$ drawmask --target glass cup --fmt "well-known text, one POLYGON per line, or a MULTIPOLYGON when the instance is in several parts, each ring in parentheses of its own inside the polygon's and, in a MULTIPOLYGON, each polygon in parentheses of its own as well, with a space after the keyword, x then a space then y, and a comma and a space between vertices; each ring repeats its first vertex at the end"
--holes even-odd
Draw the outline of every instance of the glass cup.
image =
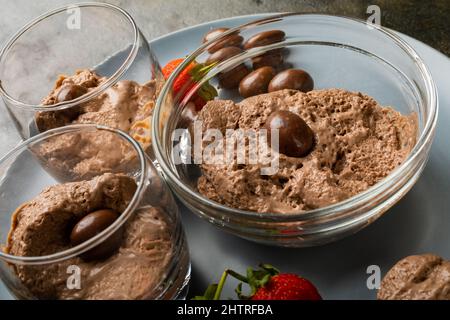
POLYGON ((22 143, 0 160, 0 244, 0 277, 13 295, 20 299, 168 299, 183 298, 190 275, 190 265, 187 245, 176 204, 165 184, 139 144, 123 131, 97 125, 82 124, 67 126, 46 131, 22 143), (104 211, 114 215, 115 220, 106 217, 104 211))
POLYGON ((91 3, 87 2, 67 6, 50 11, 30 22, 16 33, 6 44, 0 54, 0 92, 8 112, 13 120, 22 138, 26 139, 46 130, 73 123, 93 123, 117 128, 127 132, 142 143, 144 147, 148 147, 150 136, 148 125, 155 99, 163 82, 163 76, 158 62, 145 38, 130 15, 119 7, 104 3, 91 3), (145 94, 126 108, 120 105, 120 96, 123 92, 143 89, 145 94), (81 70, 95 72, 99 78, 92 80, 87 73, 78 74, 77 80, 66 80, 81 70), (127 81, 137 82, 135 86, 131 86, 127 81), (109 110, 104 108, 108 103, 112 106, 109 110))
MULTIPOLYGON (((354 233, 372 223, 405 195, 418 179, 425 166, 434 136, 438 111, 438 103, 435 85, 430 73, 420 57, 404 40, 390 30, 355 19, 327 15, 292 13, 269 17, 227 30, 199 47, 172 73, 161 91, 153 117, 152 145, 157 160, 168 183, 185 205, 201 218, 222 229, 249 240, 277 246, 298 247, 321 245, 354 233), (294 68, 307 70, 314 80, 314 89, 338 88, 370 95, 381 105, 388 106, 403 114, 417 117, 417 135, 415 144, 402 163, 383 179, 366 190, 343 201, 326 206, 303 211, 287 210, 287 212, 258 212, 233 208, 208 198, 198 191, 197 181, 202 172, 191 156, 196 144, 186 135, 179 134, 176 130, 185 128, 196 119, 197 108, 193 102, 197 94, 207 84, 216 88, 219 99, 232 100, 237 103, 243 99, 236 88, 229 85, 249 69, 268 60, 277 68, 294 68), (208 63, 217 47, 236 46, 258 34, 274 30, 281 30, 284 36, 276 42, 267 37, 258 46, 235 48, 234 55, 223 53, 220 62, 208 63), (206 63, 196 81, 174 92, 173 85, 178 76, 195 62, 206 63)), ((215 122, 223 127, 234 128, 238 111, 232 113, 229 122, 221 118, 215 122)), ((237 188, 227 193, 222 196, 238 200, 237 188)), ((236 179, 237 183, 252 176, 243 175, 236 179)), ((223 182, 219 175, 215 181, 219 185, 223 182)))

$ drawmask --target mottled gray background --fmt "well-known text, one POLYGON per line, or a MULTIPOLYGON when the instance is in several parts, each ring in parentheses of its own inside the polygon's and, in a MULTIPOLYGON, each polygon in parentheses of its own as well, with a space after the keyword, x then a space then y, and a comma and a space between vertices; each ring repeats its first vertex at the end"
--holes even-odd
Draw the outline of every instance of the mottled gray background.
MULTIPOLYGON (((325 298, 332 297, 359 298, 367 296, 367 290, 361 287, 365 280, 365 266, 375 263, 380 264, 384 270, 396 260, 407 254, 431 251, 449 257, 448 251, 450 219, 448 213, 449 183, 447 142, 448 138, 449 100, 447 87, 449 70, 447 59, 423 47, 421 53, 429 65, 438 86, 441 102, 440 120, 429 164, 422 177, 412 191, 384 217, 356 235, 321 248, 309 248, 297 251, 287 249, 264 247, 218 231, 192 215, 185 215, 186 223, 190 227, 187 231, 191 248, 209 247, 213 255, 207 255, 208 250, 192 250, 193 277, 191 294, 199 293, 212 281, 216 280, 218 270, 231 266, 241 271, 246 266, 260 262, 262 250, 266 253, 267 262, 279 261, 291 256, 292 266, 285 271, 297 271, 297 266, 301 265, 302 275, 320 273, 322 277, 315 279, 319 288, 332 284, 335 288, 335 292, 325 292, 325 298), (228 256, 225 262, 219 258, 222 252, 228 256), (349 283, 357 283, 359 287, 346 286, 349 283), (345 296, 341 295, 338 288, 344 288, 345 296), (355 255, 358 259, 344 259, 355 255)), ((311 11, 365 18, 367 5, 378 4, 382 11, 382 24, 421 40, 449 56, 450 52, 450 0, 413 1, 409 0, 376 1, 354 0, 300 0, 296 1, 286 0, 277 1, 261 0, 140 0, 132 1, 110 0, 110 2, 123 7, 132 14, 149 40, 175 30, 203 22, 232 16, 263 12, 298 11, 311 11)), ((52 8, 73 2, 65 0, 42 1, 20 0, 0 0, 0 44, 22 25, 34 17, 52 8)), ((15 129, 5 116, 0 116, 0 155, 17 143, 18 139, 15 129)), ((0 282, 0 294, 4 294, 4 288, 0 282)), ((372 299, 376 293, 369 293, 372 299)))
MULTIPOLYGON (((366 12, 368 6, 375 4, 381 8, 382 20, 382 25, 395 29, 422 41, 439 50, 449 56, 450 52, 450 0, 432 0, 428 1, 412 0, 275 0, 137 0, 130 1, 120 0, 110 0, 106 1, 120 6, 128 11, 135 19, 148 40, 185 27, 212 20, 240 15, 265 12, 305 11, 335 14, 356 17, 365 19, 369 16, 366 12)), ((24 0, 0 0, 0 46, 4 43, 12 34, 31 19, 51 9, 81 1, 71 0, 42 0, 38 1, 24 0)), ((15 129, 6 117, 0 117, 0 155, 14 146, 19 139, 15 129)))
MULTIPOLYGON (((450 25, 449 21, 450 13, 450 0, 444 0, 330 0, 189 0, 135 0, 131 1, 119 0, 111 0, 107 2, 121 6, 131 13, 145 34, 150 39, 184 27, 212 20, 239 15, 264 12, 309 11, 328 13, 365 18, 368 5, 374 4, 380 6, 382 15, 382 24, 412 36, 450 55, 450 25)), ((19 27, 35 16, 52 8, 80 1, 60 0, 42 0, 38 1, 24 0, 0 0, 1 15, 0 20, 0 44, 4 41, 19 27)))

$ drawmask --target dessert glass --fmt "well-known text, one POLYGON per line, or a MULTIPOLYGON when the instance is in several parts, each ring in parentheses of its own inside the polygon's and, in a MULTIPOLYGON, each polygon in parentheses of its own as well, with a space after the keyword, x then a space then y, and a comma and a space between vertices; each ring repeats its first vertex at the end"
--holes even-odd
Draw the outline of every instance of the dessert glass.
POLYGON ((154 153, 166 180, 183 203, 197 215, 220 228, 247 239, 273 245, 292 247, 314 246, 334 241, 357 231, 373 222, 404 196, 418 179, 427 161, 435 130, 438 110, 438 103, 435 86, 429 71, 415 51, 403 40, 390 30, 355 19, 325 15, 292 13, 274 16, 249 23, 229 30, 207 43, 202 45, 185 60, 170 77, 161 91, 153 117, 153 127, 152 136, 154 153), (315 89, 340 88, 352 91, 359 91, 372 97, 384 106, 390 106, 403 114, 415 113, 417 117, 418 132, 416 145, 403 163, 381 181, 365 191, 339 203, 313 210, 295 213, 259 213, 231 208, 206 198, 197 191, 196 184, 199 169, 197 165, 175 163, 173 155, 175 147, 183 149, 182 145, 173 141, 172 134, 176 128, 185 127, 186 101, 206 81, 218 88, 219 98, 237 101, 241 99, 236 91, 222 90, 218 86, 219 74, 230 70, 243 63, 250 65, 251 58, 275 49, 282 49, 287 56, 284 60, 293 67, 303 69, 311 74, 315 83, 315 89), (208 69, 196 85, 174 95, 172 88, 175 79, 192 61, 205 62, 209 55, 207 49, 214 43, 219 43, 231 34, 238 34, 246 39, 258 33, 269 30, 282 30, 287 35, 283 41, 246 50, 208 69))
POLYGON ((21 137, 26 139, 39 133, 35 120, 36 113, 45 111, 52 112, 59 111, 68 113, 80 104, 88 102, 121 80, 133 80, 141 84, 153 79, 157 81, 157 88, 162 85, 163 79, 160 66, 147 41, 130 15, 122 9, 111 4, 86 2, 62 7, 43 14, 20 29, 5 45, 0 54, 0 93, 8 111, 21 137), (73 75, 79 69, 89 69, 108 79, 95 89, 75 99, 44 106, 40 103, 51 91, 59 75, 73 75))
MULTIPOLYGON (((40 299, 22 281, 15 270, 23 267, 32 272, 36 269, 36 274, 43 275, 51 270, 60 270, 66 266, 69 260, 80 255, 90 249, 103 244, 120 228, 143 210, 157 208, 160 214, 159 219, 165 220, 168 226, 166 242, 170 244, 171 250, 164 259, 165 263, 158 272, 156 283, 152 288, 145 287, 138 299, 169 299, 184 298, 190 276, 190 265, 188 249, 177 206, 163 180, 138 143, 124 132, 97 125, 71 125, 47 131, 29 139, 15 148, 0 160, 0 192, 2 200, 0 204, 0 248, 6 245, 14 211, 23 203, 32 199, 46 187, 61 183, 87 179, 89 180, 96 176, 95 169, 91 168, 89 177, 74 176, 73 171, 64 176, 59 166, 56 171, 48 170, 55 167, 55 162, 46 161, 38 152, 48 144, 61 139, 71 138, 80 139, 93 136, 105 138, 115 145, 121 145, 120 151, 111 151, 111 146, 106 145, 104 151, 96 145, 94 141, 88 140, 74 147, 79 155, 78 164, 91 158, 89 151, 94 147, 100 156, 113 152, 119 157, 121 152, 128 155, 128 161, 117 166, 110 166, 108 171, 97 172, 99 175, 107 172, 124 174, 134 179, 138 186, 127 207, 111 225, 95 236, 69 249, 48 255, 36 256, 17 256, 0 249, 0 277, 13 295, 20 299, 40 299)), ((81 289, 85 283, 92 283, 89 277, 95 277, 94 271, 81 276, 81 289)), ((130 258, 137 262, 145 257, 136 249, 130 258)), ((137 233, 135 241, 145 243, 144 233, 137 233)), ((108 270, 111 260, 104 260, 102 268, 108 270)), ((108 292, 114 298, 121 298, 120 292, 108 292)), ((141 227, 146 231, 147 220, 143 220, 141 227)), ((77 166, 75 162, 71 164, 77 166)))

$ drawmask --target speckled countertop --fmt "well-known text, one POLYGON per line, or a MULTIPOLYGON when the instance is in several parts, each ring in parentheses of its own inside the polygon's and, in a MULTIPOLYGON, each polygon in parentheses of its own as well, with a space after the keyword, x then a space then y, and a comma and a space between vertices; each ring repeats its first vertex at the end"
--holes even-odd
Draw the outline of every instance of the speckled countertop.
MULTIPOLYGON (((391 213, 371 227, 355 236, 329 246, 325 250, 316 249, 297 251, 294 256, 289 249, 273 248, 261 248, 253 243, 232 237, 219 236, 212 231, 205 233, 206 228, 194 227, 189 231, 192 236, 199 233, 200 237, 191 236, 190 247, 203 245, 206 241, 217 251, 222 251, 229 255, 226 260, 228 266, 239 264, 240 259, 255 262, 262 250, 269 252, 268 256, 277 261, 282 257, 288 257, 293 264, 302 264, 304 272, 321 272, 326 275, 321 281, 335 283, 337 288, 342 288, 350 277, 356 277, 352 283, 366 283, 365 273, 361 266, 381 262, 386 266, 392 257, 415 252, 427 252, 431 250, 448 255, 448 231, 449 219, 446 200, 449 188, 447 171, 448 161, 446 145, 449 134, 445 120, 441 120, 440 130, 435 142, 434 151, 423 177, 403 202, 392 209, 391 213), (235 247, 248 254, 248 259, 235 254, 235 247), (346 257, 354 256, 354 252, 358 252, 359 261, 348 261, 346 257), (327 272, 329 265, 333 267, 327 272), (360 249, 363 242, 364 250, 360 249)), ((240 0, 108 0, 108 2, 118 5, 129 11, 149 40, 172 31, 207 21, 234 16, 256 13, 298 11, 327 13, 361 18, 365 19, 369 16, 366 12, 368 5, 378 5, 381 10, 381 24, 423 41, 450 57, 450 0, 240 0)), ((19 28, 31 19, 53 8, 82 0, 0 0, 0 46, 19 28)), ((19 142, 19 137, 15 128, 7 116, 3 113, 0 117, 0 157, 19 142)), ((220 261, 202 253, 201 249, 195 257, 194 273, 197 283, 191 292, 199 292, 208 284, 199 265, 205 261, 220 261)), ((444 59, 429 60, 439 82, 440 93, 446 92, 448 80, 448 65, 444 59)), ((363 291, 359 287, 349 288, 347 293, 354 297, 363 291)), ((443 94, 442 105, 450 106, 448 95, 443 94)), ((448 109, 442 108, 441 119, 448 119, 448 109)), ((0 293, 5 290, 0 282, 0 293)), ((222 268, 221 262, 216 264, 222 268)))
MULTIPOLYGON (((431 0, 427 1, 417 0, 257 0, 137 0, 130 1, 120 0, 109 0, 108 2, 121 6, 127 10, 133 15, 148 39, 182 28, 211 20, 233 16, 253 13, 270 12, 302 11, 328 13, 362 18, 366 19, 369 15, 366 12, 368 5, 378 5, 381 10, 381 24, 407 34, 428 44, 446 54, 450 56, 450 0, 431 0)), ((11 34, 30 19, 50 9, 66 4, 81 1, 73 0, 42 0, 38 1, 22 0, 0 0, 1 15, 0 24, 0 43, 4 42, 11 34)))
MULTIPOLYGON (((109 0, 108 2, 121 6, 133 16, 148 40, 179 29, 212 20, 234 16, 256 13, 271 12, 318 12, 362 18, 367 19, 370 14, 366 13, 368 5, 378 5, 381 12, 381 24, 409 35, 420 40, 450 56, 450 0, 432 0, 428 1, 414 0, 279 0, 157 0, 109 0)), ((24 0, 0 0, 0 46, 4 43, 11 35, 27 22, 48 10, 72 3, 81 2, 76 0, 42 0, 38 1, 24 0)), ((0 127, 2 131, 0 138, 0 156, 19 142, 17 131, 7 117, 0 117, 0 127)))

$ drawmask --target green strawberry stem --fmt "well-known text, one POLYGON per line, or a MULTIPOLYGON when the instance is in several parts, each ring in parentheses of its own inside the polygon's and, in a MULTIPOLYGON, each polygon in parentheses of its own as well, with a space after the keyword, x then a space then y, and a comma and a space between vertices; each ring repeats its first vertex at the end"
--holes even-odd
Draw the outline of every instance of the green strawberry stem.
POLYGON ((219 282, 217 286, 217 288, 213 298, 213 300, 220 300, 221 293, 223 289, 225 283, 228 276, 229 275, 241 281, 247 281, 247 278, 244 276, 232 270, 228 269, 226 269, 223 273, 219 282))
POLYGON ((195 300, 220 300, 221 294, 226 281, 229 275, 238 280, 242 282, 238 284, 238 285, 235 291, 240 299, 250 299, 256 292, 258 288, 262 287, 269 282, 272 276, 279 274, 279 270, 272 266, 267 264, 260 264, 260 269, 256 269, 248 268, 246 276, 240 274, 230 269, 226 269, 223 273, 218 284, 213 284, 208 287, 203 296, 197 296, 192 299, 195 300), (251 290, 250 295, 247 296, 242 294, 242 284, 245 283, 249 285, 251 290))
POLYGON ((220 296, 224 286, 226 280, 228 275, 228 270, 225 270, 222 275, 217 287, 216 291, 214 295, 213 300, 220 300, 220 296))
POLYGON ((212 64, 206 65, 202 63, 199 63, 192 68, 189 72, 190 75, 193 80, 197 82, 203 78, 217 63, 218 62, 213 62, 212 64))
POLYGON ((232 270, 229 269, 225 271, 233 277, 240 281, 245 282, 249 281, 248 280, 247 277, 244 276, 232 270))

